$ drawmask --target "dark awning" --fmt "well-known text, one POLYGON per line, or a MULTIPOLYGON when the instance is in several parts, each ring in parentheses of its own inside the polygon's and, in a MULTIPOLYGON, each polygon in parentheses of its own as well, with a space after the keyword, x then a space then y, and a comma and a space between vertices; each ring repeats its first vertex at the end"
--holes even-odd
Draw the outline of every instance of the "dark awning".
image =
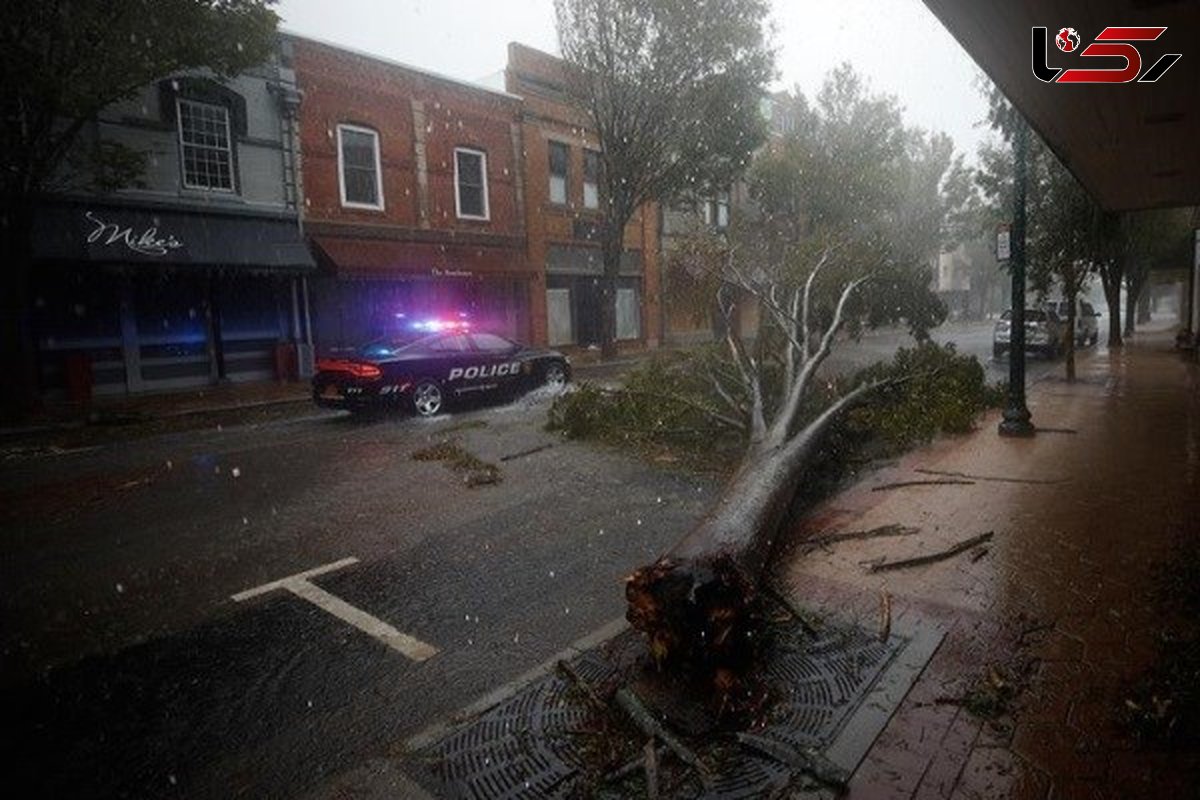
POLYGON ((523 249, 514 247, 376 239, 346 238, 334 236, 313 236, 313 241, 325 265, 340 277, 365 278, 444 278, 531 277, 523 249))
POLYGON ((71 202, 40 206, 33 225, 33 246, 35 258, 43 261, 127 265, 155 265, 278 271, 312 271, 316 265, 301 236, 297 219, 284 217, 214 212, 204 209, 169 209, 96 203, 71 202))

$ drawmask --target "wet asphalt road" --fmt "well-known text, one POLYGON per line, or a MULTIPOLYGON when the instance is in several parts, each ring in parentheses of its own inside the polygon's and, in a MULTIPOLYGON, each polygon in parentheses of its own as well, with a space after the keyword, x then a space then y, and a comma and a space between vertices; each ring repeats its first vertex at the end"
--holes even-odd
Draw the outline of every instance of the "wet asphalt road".
POLYGON ((4 536, 2 632, 5 757, 12 783, 39 797, 285 797, 393 747, 407 735, 523 672, 622 613, 622 575, 661 552, 703 511, 712 490, 706 482, 608 452, 558 440, 542 429, 548 400, 536 398, 425 422, 395 417, 361 424, 332 414, 258 427, 180 434, 74 454, 6 462, 0 468, 4 536), (439 650, 434 657, 417 663, 305 600, 279 591, 237 604, 234 593, 350 556, 360 562, 312 580, 325 591, 439 650), (487 424, 455 432, 470 451, 489 461, 549 443, 553 447, 503 463, 500 485, 470 489, 442 464, 412 461, 411 453, 464 421, 487 424))
MULTIPOLYGON (((659 554, 702 514, 715 489, 710 481, 599 449, 560 440, 543 430, 549 398, 537 394, 512 404, 481 408, 427 422, 398 417, 359 422, 331 413, 235 429, 192 431, 60 455, 0 461, 0 524, 6 548, 0 568, 0 687, 6 712, 4 751, 10 784, 36 797, 289 797, 372 757, 387 755, 402 739, 533 666, 623 613, 620 580, 629 570, 659 554), (359 561, 312 580, 325 591, 439 651, 417 663, 314 604, 281 590, 237 604, 232 594, 350 557, 359 561), (503 465, 500 485, 469 489, 442 464, 412 461, 412 451, 453 435, 477 456, 503 465), (548 444, 549 448, 502 463, 500 458, 548 444)), ((833 367, 844 370, 888 356, 908 338, 874 333, 838 352, 833 367)), ((938 333, 988 361, 990 326, 962 326, 938 333)), ((1032 362, 1031 380, 1061 364, 1032 362)), ((1005 375, 1004 363, 989 365, 989 380, 1005 375)))

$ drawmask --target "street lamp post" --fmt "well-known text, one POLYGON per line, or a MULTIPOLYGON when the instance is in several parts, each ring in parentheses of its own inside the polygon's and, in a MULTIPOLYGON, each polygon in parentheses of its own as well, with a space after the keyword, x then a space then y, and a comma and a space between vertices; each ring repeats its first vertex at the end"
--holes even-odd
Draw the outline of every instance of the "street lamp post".
POLYGON ((1034 435, 1035 431, 1026 402, 1025 387, 1025 314, 1026 254, 1026 195, 1028 164, 1029 130, 1023 119, 1017 127, 1014 138, 1014 202, 1011 238, 1011 270, 1012 290, 1009 350, 1009 380, 1007 401, 998 433, 1003 436, 1025 437, 1034 435))

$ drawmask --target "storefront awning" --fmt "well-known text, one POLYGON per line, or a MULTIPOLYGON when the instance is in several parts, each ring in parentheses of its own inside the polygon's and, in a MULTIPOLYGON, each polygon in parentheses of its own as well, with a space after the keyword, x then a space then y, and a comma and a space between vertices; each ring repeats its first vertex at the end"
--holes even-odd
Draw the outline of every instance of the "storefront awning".
POLYGON ((521 248, 464 244, 349 238, 329 236, 313 236, 312 240, 323 263, 329 270, 342 277, 369 278, 482 278, 491 276, 528 277, 531 271, 527 266, 524 252, 521 248))
POLYGON ((297 272, 315 270, 315 262, 300 233, 296 218, 208 212, 204 209, 163 209, 151 207, 72 202, 42 206, 35 216, 33 232, 34 258, 46 262, 178 266, 297 272))

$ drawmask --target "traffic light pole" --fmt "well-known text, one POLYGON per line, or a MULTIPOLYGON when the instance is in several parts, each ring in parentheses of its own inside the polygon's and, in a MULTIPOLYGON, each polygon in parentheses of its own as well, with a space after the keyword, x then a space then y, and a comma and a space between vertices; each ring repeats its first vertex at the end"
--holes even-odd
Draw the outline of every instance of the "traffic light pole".
POLYGON ((1009 350, 1009 380, 1007 402, 999 428, 1000 436, 1025 437, 1034 435, 1035 431, 1026 402, 1025 349, 1026 224, 1026 197, 1028 168, 1029 128, 1022 119, 1014 135, 1014 202, 1011 238, 1011 270, 1012 290, 1009 350))

